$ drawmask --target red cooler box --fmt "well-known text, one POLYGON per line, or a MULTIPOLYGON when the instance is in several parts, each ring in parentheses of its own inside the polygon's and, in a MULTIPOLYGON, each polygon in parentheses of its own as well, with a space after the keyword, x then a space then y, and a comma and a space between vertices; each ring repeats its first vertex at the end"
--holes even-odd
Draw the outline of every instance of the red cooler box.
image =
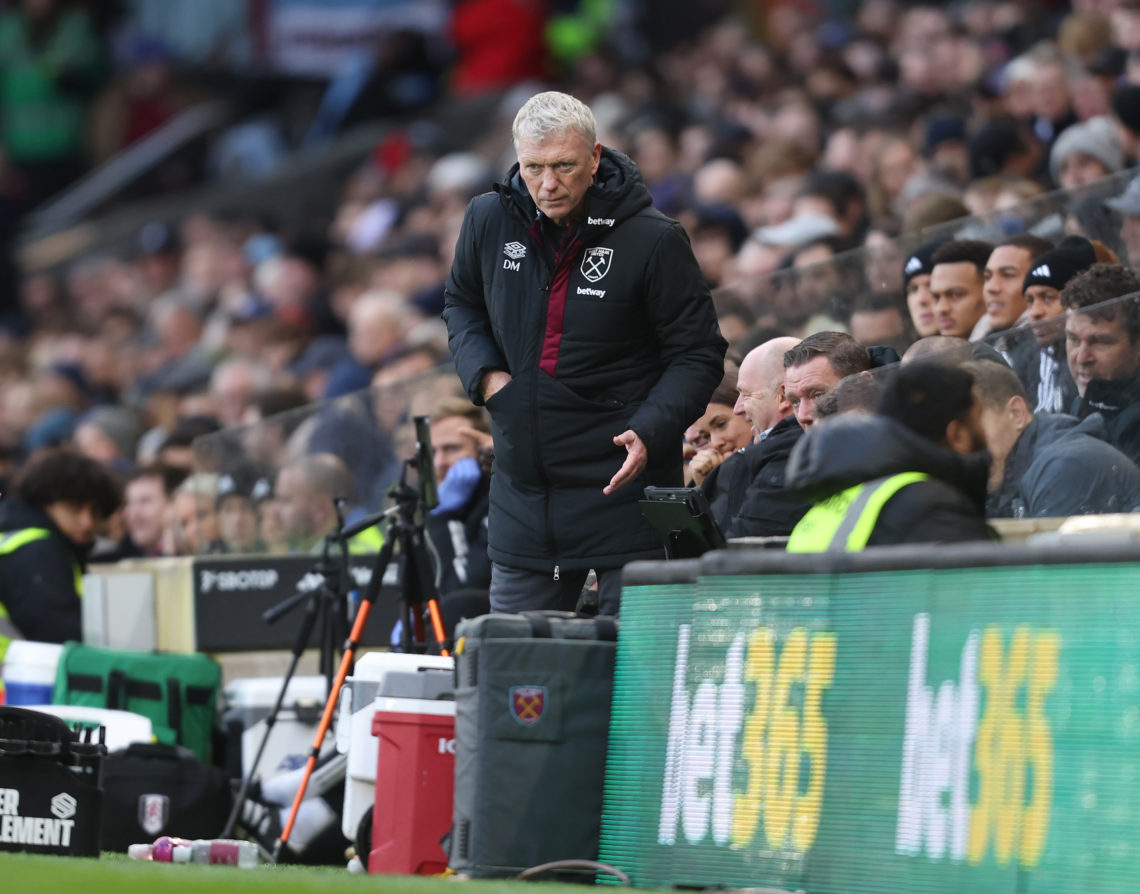
POLYGON ((454 776, 454 701, 420 701, 414 710, 407 710, 407 699, 376 699, 381 707, 373 717, 372 732, 379 740, 371 854, 368 860, 369 873, 430 875, 444 872, 447 867, 447 854, 440 842, 452 824, 454 776), (404 710, 387 710, 382 705, 389 700, 404 710))

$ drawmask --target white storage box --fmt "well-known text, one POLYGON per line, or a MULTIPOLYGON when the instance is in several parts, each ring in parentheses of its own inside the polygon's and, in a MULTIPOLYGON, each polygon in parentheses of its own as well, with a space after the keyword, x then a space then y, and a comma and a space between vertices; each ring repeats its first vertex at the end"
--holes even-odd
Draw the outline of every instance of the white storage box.
POLYGON ((38 705, 31 709, 58 717, 73 726, 103 726, 106 731, 106 746, 109 752, 123 749, 134 743, 150 744, 154 742, 153 727, 152 721, 148 717, 132 712, 92 707, 69 705, 38 705))
MULTIPOLYGON (((267 779, 302 766, 308 758, 327 697, 327 680, 322 676, 294 676, 290 681, 283 703, 257 769, 259 778, 267 779)), ((223 726, 230 740, 227 767, 231 772, 240 772, 243 778, 248 774, 267 727, 266 721, 281 690, 283 679, 278 677, 236 679, 223 689, 223 726), (240 769, 233 756, 234 740, 240 736, 240 769)), ((331 748, 327 738, 324 748, 331 748)))
POLYGON ((454 713, 453 658, 388 652, 374 652, 363 656, 356 664, 353 675, 347 678, 341 692, 336 739, 337 750, 347 755, 342 831, 351 842, 355 840, 360 819, 375 801, 378 741, 372 734, 372 720, 377 708, 375 702, 383 700, 390 710, 431 712, 422 710, 423 702, 430 702, 446 712, 454 713))

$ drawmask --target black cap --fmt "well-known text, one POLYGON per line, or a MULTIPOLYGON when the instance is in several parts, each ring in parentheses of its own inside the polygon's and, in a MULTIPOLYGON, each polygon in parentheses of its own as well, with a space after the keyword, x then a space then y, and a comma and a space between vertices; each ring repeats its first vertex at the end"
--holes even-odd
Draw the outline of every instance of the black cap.
POLYGON ((908 256, 903 266, 904 291, 909 284, 910 280, 919 275, 931 273, 933 268, 932 258, 935 253, 947 240, 942 239, 926 243, 920 246, 908 256))
POLYGON ((1128 130, 1134 134, 1140 135, 1140 86, 1128 84, 1118 88, 1112 96, 1112 109, 1115 115, 1128 130))
POLYGON ((1069 236, 1060 242, 1057 246, 1038 257, 1023 282, 1023 291, 1034 285, 1043 285, 1062 290, 1068 281, 1097 262, 1095 251, 1090 241, 1080 236, 1069 236))
POLYGON ((1016 121, 1011 118, 1005 117, 988 121, 979 129, 970 142, 969 151, 971 175, 974 180, 1000 173, 1004 167, 1009 157, 1024 149, 1024 143, 1020 129, 1016 121))

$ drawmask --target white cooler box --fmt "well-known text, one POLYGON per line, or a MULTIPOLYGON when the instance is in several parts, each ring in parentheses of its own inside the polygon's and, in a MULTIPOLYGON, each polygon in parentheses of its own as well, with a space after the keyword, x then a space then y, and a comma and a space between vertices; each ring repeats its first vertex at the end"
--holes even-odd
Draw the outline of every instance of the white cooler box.
POLYGON ((105 728, 105 742, 108 752, 124 749, 135 743, 151 744, 155 740, 152 721, 148 717, 132 712, 83 706, 65 705, 36 705, 30 709, 58 717, 74 727, 101 726, 105 728))
POLYGON ((379 702, 388 710, 421 711, 424 701, 438 708, 443 703, 454 713, 454 663, 452 658, 389 652, 375 652, 364 655, 356 664, 353 675, 346 678, 340 698, 336 738, 336 750, 347 755, 342 831, 350 841, 355 841, 360 820, 375 801, 379 741, 372 733, 372 720, 379 702))
MULTIPOLYGON (((258 767, 258 777, 268 779, 302 766, 308 758, 327 698, 327 683, 324 676, 294 676, 290 681, 286 695, 258 767)), ((248 774, 267 727, 266 722, 280 692, 283 681, 281 677, 233 679, 224 689, 222 722, 228 738, 226 769, 232 773, 240 772, 243 779, 248 774), (235 743, 240 734, 240 767, 236 766, 235 743)), ((326 737, 325 748, 331 747, 326 737)))

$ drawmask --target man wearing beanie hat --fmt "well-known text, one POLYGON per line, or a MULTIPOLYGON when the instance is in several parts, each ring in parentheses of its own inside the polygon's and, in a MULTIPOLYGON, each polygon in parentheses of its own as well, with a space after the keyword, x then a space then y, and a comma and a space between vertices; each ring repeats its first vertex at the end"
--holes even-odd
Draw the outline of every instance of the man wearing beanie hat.
POLYGON ((1062 132, 1053 145, 1050 155, 1050 173, 1055 183, 1062 189, 1071 189, 1086 185, 1124 168, 1124 154, 1115 127, 1110 119, 1104 116, 1098 116, 1079 124, 1074 125, 1062 132))
POLYGON ((1060 292, 1071 278, 1096 263, 1095 248, 1086 238, 1070 235, 1054 248, 1038 257, 1023 281, 1023 290, 1034 337, 1033 341, 1026 341, 1014 355, 1011 364, 1024 383, 1033 412, 1067 413, 1077 396, 1077 389, 1069 370, 1065 351, 1064 312, 1060 299, 1060 292))
POLYGON ((904 292, 914 328, 919 338, 938 334, 937 318, 934 312, 934 300, 930 288, 931 272, 933 268, 932 258, 935 252, 947 240, 936 240, 919 246, 905 261, 903 267, 904 292))
POLYGON ((142 434, 142 427, 135 413, 128 408, 115 406, 98 406, 86 412, 78 421, 75 433, 75 445, 81 453, 106 465, 121 474, 128 474, 133 470, 137 443, 142 434))

